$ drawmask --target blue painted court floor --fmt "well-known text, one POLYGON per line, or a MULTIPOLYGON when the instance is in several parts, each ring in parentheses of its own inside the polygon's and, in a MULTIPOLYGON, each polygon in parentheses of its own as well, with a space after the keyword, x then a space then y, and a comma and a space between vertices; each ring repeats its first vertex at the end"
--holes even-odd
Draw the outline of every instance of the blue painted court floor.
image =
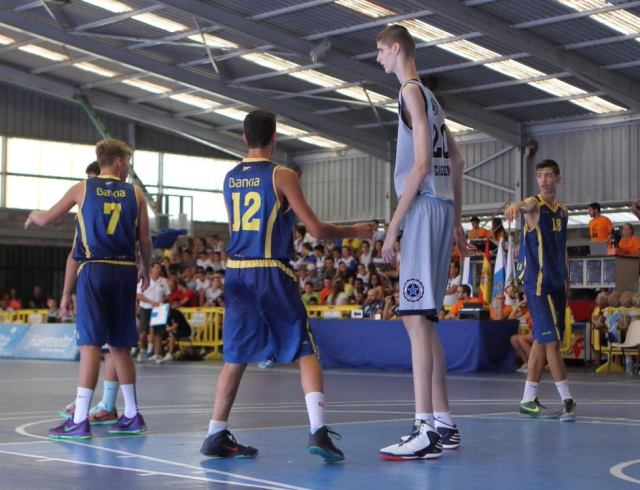
MULTIPOLYGON (((93 427, 94 439, 87 442, 48 441, 46 430, 62 422, 56 413, 74 398, 78 363, 5 360, 0 365, 0 490, 27 489, 174 489, 183 486, 192 489, 415 489, 444 488, 467 489, 538 488, 623 489, 640 488, 640 453, 637 442, 640 437, 640 379, 617 375, 602 376, 580 369, 569 371, 570 388, 579 405, 577 423, 523 419, 516 413, 525 378, 519 374, 451 376, 448 383, 452 409, 462 437, 462 447, 434 461, 391 462, 379 459, 377 449, 392 443, 408 432, 413 417, 412 382, 409 373, 339 370, 325 371, 328 424, 343 437, 337 443, 345 453, 345 462, 325 466, 318 457, 307 455, 308 421, 295 364, 262 371, 251 366, 246 372, 230 422, 232 431, 240 443, 257 447, 261 454, 253 460, 215 460, 199 454, 211 414, 212 395, 221 363, 177 363, 165 365, 145 364, 139 367, 138 395, 149 430, 144 436, 108 437, 105 427, 93 427)), ((544 378, 540 392, 541 400, 554 409, 561 406, 552 380, 544 378)), ((102 390, 100 383, 96 395, 99 400, 102 390)))

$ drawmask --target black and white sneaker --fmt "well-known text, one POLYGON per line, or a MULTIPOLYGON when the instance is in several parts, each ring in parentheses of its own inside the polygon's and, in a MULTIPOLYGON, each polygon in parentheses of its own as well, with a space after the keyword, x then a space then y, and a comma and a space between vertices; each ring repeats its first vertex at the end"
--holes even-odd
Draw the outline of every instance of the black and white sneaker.
POLYGON ((403 437, 399 443, 383 448, 379 452, 380 457, 384 459, 397 461, 423 459, 436 459, 442 457, 443 453, 443 447, 439 433, 424 421, 416 419, 408 437, 403 437))
POLYGON ((328 463, 333 463, 341 461, 345 459, 342 451, 335 445, 331 439, 331 436, 340 439, 340 435, 327 426, 323 426, 314 433, 310 434, 308 446, 308 454, 318 455, 322 457, 323 462, 328 463))
POLYGON ((577 403, 572 399, 566 399, 563 403, 563 407, 559 419, 562 422, 576 422, 576 411, 577 403))
POLYGON ((206 438, 200 451, 203 455, 212 457, 225 458, 253 458, 258 454, 258 450, 255 448, 238 444, 234 436, 227 430, 223 430, 211 435, 206 438))
POLYGON ((461 444, 459 430, 456 425, 449 425, 436 419, 434 423, 435 428, 439 434, 441 439, 443 449, 448 450, 453 450, 459 448, 461 444))

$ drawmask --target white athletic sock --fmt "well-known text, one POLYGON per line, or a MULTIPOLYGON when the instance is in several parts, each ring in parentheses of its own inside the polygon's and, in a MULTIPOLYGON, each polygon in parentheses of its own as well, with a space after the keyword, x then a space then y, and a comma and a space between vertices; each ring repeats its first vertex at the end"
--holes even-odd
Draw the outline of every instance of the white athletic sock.
POLYGON ((316 392, 306 394, 305 399, 309 416, 311 433, 314 433, 325 425, 325 398, 324 393, 316 392))
POLYGON ((212 420, 209 422, 209 426, 208 435, 212 435, 216 433, 224 430, 228 430, 228 422, 226 421, 220 421, 212 420))
POLYGON ((536 397, 537 395, 538 383, 537 383, 526 381, 525 388, 522 401, 533 401, 536 397))
POLYGON ((147 348, 147 353, 149 354, 153 353, 154 347, 154 346, 152 343, 148 343, 147 348))
POLYGON ((86 388, 78 387, 77 390, 77 395, 75 403, 74 423, 77 424, 83 421, 88 418, 88 413, 91 403, 94 391, 86 388))
POLYGON ((433 426, 434 420, 434 415, 431 413, 416 413, 415 415, 415 419, 418 419, 424 421, 431 426, 433 426))
POLYGON ((450 410, 449 412, 434 412, 434 418, 440 422, 444 423, 450 426, 454 426, 455 425, 452 418, 450 410))
POLYGON ((110 381, 104 380, 103 387, 103 393, 102 402, 106 410, 110 412, 114 409, 119 387, 119 381, 110 381))
POLYGON ((128 418, 133 418, 138 412, 137 397, 136 395, 135 384, 128 385, 121 385, 122 390, 125 403, 125 411, 124 415, 128 418))
POLYGON ((568 384, 568 380, 567 379, 563 380, 563 381, 555 383, 557 389, 560 395, 562 401, 563 400, 568 399, 572 399, 572 397, 569 390, 568 384))

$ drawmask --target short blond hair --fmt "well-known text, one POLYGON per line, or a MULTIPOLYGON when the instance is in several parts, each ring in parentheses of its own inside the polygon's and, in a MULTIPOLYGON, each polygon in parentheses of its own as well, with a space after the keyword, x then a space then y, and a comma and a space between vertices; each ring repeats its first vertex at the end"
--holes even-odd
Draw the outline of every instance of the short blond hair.
POLYGON ((96 155, 100 167, 113 165, 115 159, 119 157, 124 159, 124 158, 132 156, 133 150, 125 143, 119 140, 113 139, 106 139, 98 142, 95 147, 96 155))
POLYGON ((391 46, 396 43, 399 43, 406 56, 411 58, 415 58, 415 54, 416 48, 414 39, 406 27, 398 24, 392 24, 379 33, 375 41, 391 46))

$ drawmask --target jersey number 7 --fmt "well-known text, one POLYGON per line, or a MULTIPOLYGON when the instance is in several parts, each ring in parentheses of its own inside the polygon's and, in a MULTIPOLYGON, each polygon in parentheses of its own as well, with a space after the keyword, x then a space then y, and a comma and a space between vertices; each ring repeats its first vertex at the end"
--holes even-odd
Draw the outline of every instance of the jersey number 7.
POLYGON ((112 214, 108 224, 107 229, 107 235, 113 235, 117 226, 121 213, 121 204, 117 203, 104 203, 104 214, 112 214))

